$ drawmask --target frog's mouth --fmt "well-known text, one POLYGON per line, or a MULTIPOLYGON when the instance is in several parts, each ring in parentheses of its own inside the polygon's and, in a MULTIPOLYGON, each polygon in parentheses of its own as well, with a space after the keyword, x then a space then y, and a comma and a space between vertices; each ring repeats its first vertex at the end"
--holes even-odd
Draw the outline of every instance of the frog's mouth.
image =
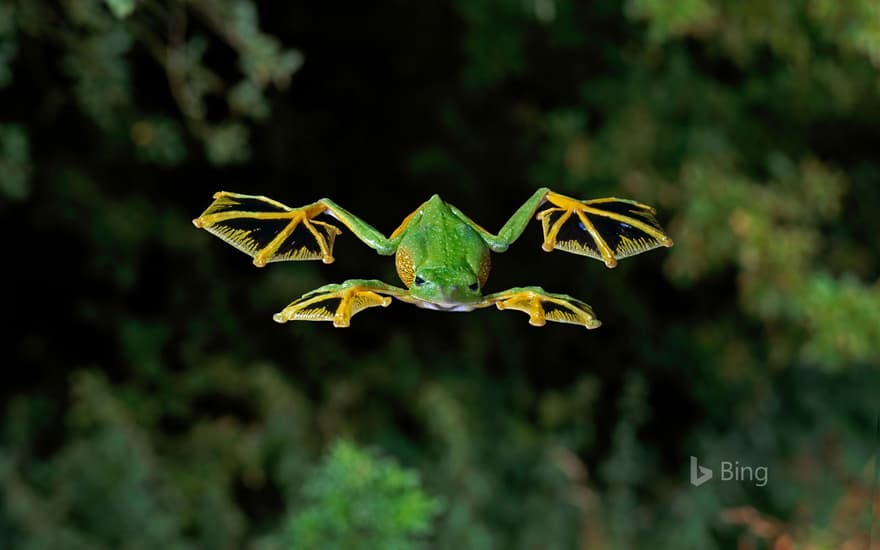
POLYGON ((471 304, 464 304, 456 302, 430 302, 422 300, 418 300, 415 304, 419 307, 432 310, 454 312, 463 312, 472 311, 475 307, 471 304))

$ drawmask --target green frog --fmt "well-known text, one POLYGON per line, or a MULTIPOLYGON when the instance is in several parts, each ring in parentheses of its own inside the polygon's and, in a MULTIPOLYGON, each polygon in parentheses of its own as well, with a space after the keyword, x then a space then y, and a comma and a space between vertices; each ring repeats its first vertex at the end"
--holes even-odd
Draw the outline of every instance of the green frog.
POLYGON ((298 298, 273 317, 279 323, 295 320, 332 321, 335 327, 348 327, 354 315, 368 308, 390 305, 392 298, 428 309, 463 312, 490 306, 527 313, 531 325, 542 326, 548 321, 576 324, 592 330, 601 324, 588 304, 567 295, 548 292, 537 286, 517 287, 484 295, 484 290, 491 267, 491 253, 503 253, 522 233, 533 216, 542 223, 544 251, 561 250, 598 259, 612 269, 620 259, 674 243, 656 220, 654 208, 635 201, 611 197, 581 201, 543 188, 536 190, 495 235, 489 232, 436 194, 418 207, 387 237, 355 215, 326 198, 295 209, 267 197, 226 192, 215 193, 213 203, 192 222, 251 256, 256 267, 279 261, 319 259, 328 264, 334 262, 333 249, 336 237, 342 233, 341 225, 382 256, 393 256, 403 288, 372 279, 354 279, 321 287, 298 298))

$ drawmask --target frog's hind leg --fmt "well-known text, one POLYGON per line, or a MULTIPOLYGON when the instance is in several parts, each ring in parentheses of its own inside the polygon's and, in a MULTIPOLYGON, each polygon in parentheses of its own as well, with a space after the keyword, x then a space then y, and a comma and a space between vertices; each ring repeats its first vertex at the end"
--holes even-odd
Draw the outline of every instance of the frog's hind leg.
POLYGON ((403 299, 409 296, 406 290, 375 280, 354 279, 338 284, 325 285, 304 295, 291 303, 280 312, 272 316, 275 321, 281 323, 294 320, 313 321, 332 321, 335 327, 348 327, 353 316, 367 308, 379 306, 386 307, 391 303, 391 297, 403 299))
POLYGON ((588 329, 598 328, 602 324, 595 316, 591 306, 568 295, 545 292, 541 287, 531 287, 519 287, 488 295, 476 307, 486 307, 494 304, 499 310, 511 309, 524 312, 530 316, 529 323, 534 326, 542 326, 548 321, 580 325, 588 329))

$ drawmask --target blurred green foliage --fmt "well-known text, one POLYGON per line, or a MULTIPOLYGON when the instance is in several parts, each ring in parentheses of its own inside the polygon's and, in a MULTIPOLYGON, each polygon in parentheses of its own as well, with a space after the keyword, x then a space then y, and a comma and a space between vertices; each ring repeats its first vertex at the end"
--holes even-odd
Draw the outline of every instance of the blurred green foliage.
POLYGON ((239 0, 0 0, 0 223, 13 244, 0 435, 0 548, 298 548, 302 547, 593 548, 865 547, 871 527, 870 501, 875 493, 880 352, 880 157, 880 10, 874 0, 663 0, 500 0, 425 4, 389 2, 363 7, 239 0), (541 184, 577 197, 626 196, 654 205, 677 245, 623 262, 614 272, 584 258, 540 252, 536 226, 494 264, 490 289, 533 284, 586 299, 605 324, 595 332, 561 326, 534 329, 514 313, 440 314, 403 306, 365 312, 346 331, 310 323, 273 324, 270 315, 312 287, 355 277, 395 279, 393 264, 341 236, 332 267, 303 262, 254 270, 246 258, 190 225, 217 190, 264 194, 296 207, 327 195, 388 233, 423 199, 437 192, 493 231, 541 184), (687 482, 691 455, 710 466, 724 460, 769 467, 768 485, 715 480, 696 488, 687 482))
POLYGON ((302 62, 302 55, 296 50, 282 48, 278 39, 260 31, 256 7, 252 2, 235 0, 174 2, 146 1, 141 6, 133 0, 71 0, 57 4, 3 1, 0 14, 0 87, 8 77, 6 66, 15 53, 15 36, 22 34, 62 48, 60 67, 75 83, 75 94, 79 107, 104 133, 105 138, 112 141, 126 140, 139 150, 139 158, 164 164, 178 164, 185 156, 184 127, 192 138, 203 144, 208 160, 217 165, 241 163, 249 160, 249 124, 267 117, 266 94, 272 89, 284 89, 302 62), (157 65, 150 77, 165 79, 177 110, 163 115, 155 111, 155 102, 136 91, 132 77, 135 45, 157 65), (207 55, 220 55, 223 48, 232 50, 237 60, 237 71, 229 71, 224 62, 215 67, 205 59, 207 55))
POLYGON ((413 537, 429 533, 432 520, 441 507, 437 501, 427 496, 420 490, 417 477, 386 459, 375 458, 348 442, 342 441, 335 444, 318 470, 306 481, 303 491, 308 503, 292 520, 290 526, 290 547, 309 548, 323 548, 330 547, 343 549, 360 548, 368 541, 371 546, 391 549, 412 548, 416 546, 413 537))

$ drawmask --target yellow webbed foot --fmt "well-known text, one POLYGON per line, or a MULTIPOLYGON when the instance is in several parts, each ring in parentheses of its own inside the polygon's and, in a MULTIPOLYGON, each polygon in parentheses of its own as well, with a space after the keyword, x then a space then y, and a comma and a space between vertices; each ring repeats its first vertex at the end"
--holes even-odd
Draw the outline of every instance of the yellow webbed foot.
POLYGON ((361 311, 375 306, 387 307, 392 301, 391 297, 381 295, 380 292, 396 293, 399 289, 392 291, 368 284, 359 284, 354 281, 341 284, 326 285, 305 295, 291 303, 280 312, 274 315, 273 319, 279 323, 295 320, 314 321, 332 321, 334 326, 339 328, 350 326, 351 318, 361 311))
POLYGON ((529 323, 534 326, 543 326, 548 321, 581 325, 588 329, 593 329, 598 327, 602 324, 595 316, 592 309, 588 304, 567 295, 549 293, 538 287, 525 287, 512 289, 484 297, 486 305, 493 304, 500 310, 510 309, 523 312, 529 315, 529 323))
POLYGON ((654 209, 650 206, 626 199, 606 198, 581 201, 552 192, 548 192, 544 206, 538 211, 536 218, 541 221, 544 239, 542 247, 546 252, 556 249, 600 259, 611 269, 617 265, 617 260, 662 246, 669 247, 673 245, 672 239, 666 235, 656 219, 654 209))
POLYGON ((319 204, 293 209, 266 197, 223 192, 214 194, 214 201, 193 223, 196 227, 205 229, 252 257, 255 266, 262 267, 271 262, 291 260, 310 260, 319 259, 328 264, 334 261, 332 251, 336 236, 342 231, 330 223, 316 219, 326 208, 319 204))

